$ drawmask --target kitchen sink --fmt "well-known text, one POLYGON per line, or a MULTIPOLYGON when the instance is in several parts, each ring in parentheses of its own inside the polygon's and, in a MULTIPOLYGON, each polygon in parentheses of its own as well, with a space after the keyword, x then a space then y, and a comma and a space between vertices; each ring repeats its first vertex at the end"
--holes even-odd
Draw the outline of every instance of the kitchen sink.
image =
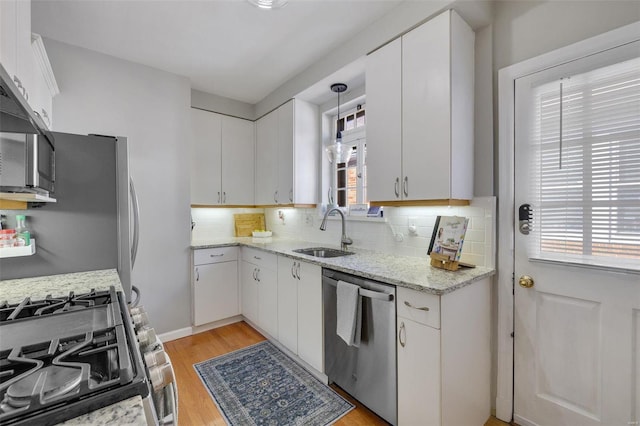
POLYGON ((293 250, 294 252, 316 257, 325 258, 330 258, 351 255, 355 253, 340 250, 336 249, 320 247, 314 247, 310 248, 297 249, 293 250))

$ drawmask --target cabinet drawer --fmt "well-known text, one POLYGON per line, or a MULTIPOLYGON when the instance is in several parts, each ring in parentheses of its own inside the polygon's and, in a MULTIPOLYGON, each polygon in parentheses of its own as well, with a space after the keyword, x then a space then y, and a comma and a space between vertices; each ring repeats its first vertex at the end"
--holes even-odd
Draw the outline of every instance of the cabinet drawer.
POLYGON ((194 251, 194 265, 217 263, 237 260, 238 256, 238 247, 218 247, 220 248, 199 249, 194 251))
POLYGON ((425 325, 438 329, 440 328, 440 296, 408 289, 401 287, 397 287, 397 316, 406 318, 425 325), (429 308, 427 310, 418 308, 429 308))
POLYGON ((277 270, 277 255, 273 253, 269 253, 258 249, 243 247, 242 250, 242 260, 253 264, 257 266, 277 270))

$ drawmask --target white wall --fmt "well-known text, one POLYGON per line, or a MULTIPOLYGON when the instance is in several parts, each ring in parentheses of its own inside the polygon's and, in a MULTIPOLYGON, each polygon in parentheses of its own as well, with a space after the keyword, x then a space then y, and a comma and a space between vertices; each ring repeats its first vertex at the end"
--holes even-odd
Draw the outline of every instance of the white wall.
MULTIPOLYGON (((470 218, 470 223, 463 248, 462 260, 474 264, 493 267, 495 256, 495 197, 481 197, 473 200, 470 207, 402 207, 385 209, 386 222, 367 220, 348 220, 346 227, 347 235, 353 239, 353 247, 373 250, 403 256, 427 258, 426 254, 432 234, 436 216, 441 215, 456 215, 470 218), (417 234, 413 235, 409 232, 408 225, 409 219, 413 219, 417 227, 417 234), (401 241, 396 237, 402 234, 401 241)), ((233 223, 233 214, 238 213, 265 212, 266 227, 274 232, 274 236, 336 247, 340 245, 341 227, 339 216, 331 217, 325 231, 319 231, 322 213, 316 209, 294 208, 269 208, 256 210, 242 209, 199 208, 191 210, 196 226, 193 233, 193 240, 202 242, 232 237, 234 232, 233 223), (284 220, 279 219, 279 212, 283 212, 284 220)))
POLYGON ((45 44, 61 93, 54 99, 54 131, 82 134, 93 133, 127 137, 129 144, 130 173, 135 182, 140 205, 141 221, 138 257, 132 275, 132 283, 142 290, 142 303, 158 333, 190 326, 189 247, 189 188, 188 139, 190 135, 190 83, 186 78, 88 50, 46 39, 45 44))
POLYGON ((602 1, 497 1, 494 10, 494 67, 496 71, 502 68, 576 42, 640 20, 640 4, 636 1, 600 0, 602 1))

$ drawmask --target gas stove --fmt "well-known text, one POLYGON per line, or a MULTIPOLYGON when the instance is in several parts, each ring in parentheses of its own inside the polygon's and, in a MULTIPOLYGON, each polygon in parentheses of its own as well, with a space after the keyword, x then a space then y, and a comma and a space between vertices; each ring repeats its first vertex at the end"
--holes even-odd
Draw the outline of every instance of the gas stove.
POLYGON ((138 395, 145 399, 152 392, 129 313, 122 294, 112 287, 108 290, 77 294, 72 293, 63 297, 48 297, 40 300, 25 299, 19 304, 0 303, 0 425, 29 424, 52 425, 138 395))

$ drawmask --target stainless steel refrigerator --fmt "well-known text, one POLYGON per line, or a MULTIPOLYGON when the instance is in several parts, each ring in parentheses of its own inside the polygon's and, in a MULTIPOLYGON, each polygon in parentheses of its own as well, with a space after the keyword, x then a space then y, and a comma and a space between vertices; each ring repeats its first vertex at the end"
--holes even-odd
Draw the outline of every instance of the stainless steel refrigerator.
POLYGON ((15 226, 15 214, 26 214, 28 227, 36 241, 36 253, 30 256, 6 258, 0 259, 0 280, 116 268, 120 276, 128 301, 131 297, 131 272, 135 259, 138 241, 138 218, 135 191, 129 177, 127 142, 126 138, 91 135, 87 136, 53 132, 55 143, 55 192, 51 195, 58 201, 54 203, 29 204, 29 209, 24 211, 10 210, 0 211, 6 217, 8 226, 15 226))

